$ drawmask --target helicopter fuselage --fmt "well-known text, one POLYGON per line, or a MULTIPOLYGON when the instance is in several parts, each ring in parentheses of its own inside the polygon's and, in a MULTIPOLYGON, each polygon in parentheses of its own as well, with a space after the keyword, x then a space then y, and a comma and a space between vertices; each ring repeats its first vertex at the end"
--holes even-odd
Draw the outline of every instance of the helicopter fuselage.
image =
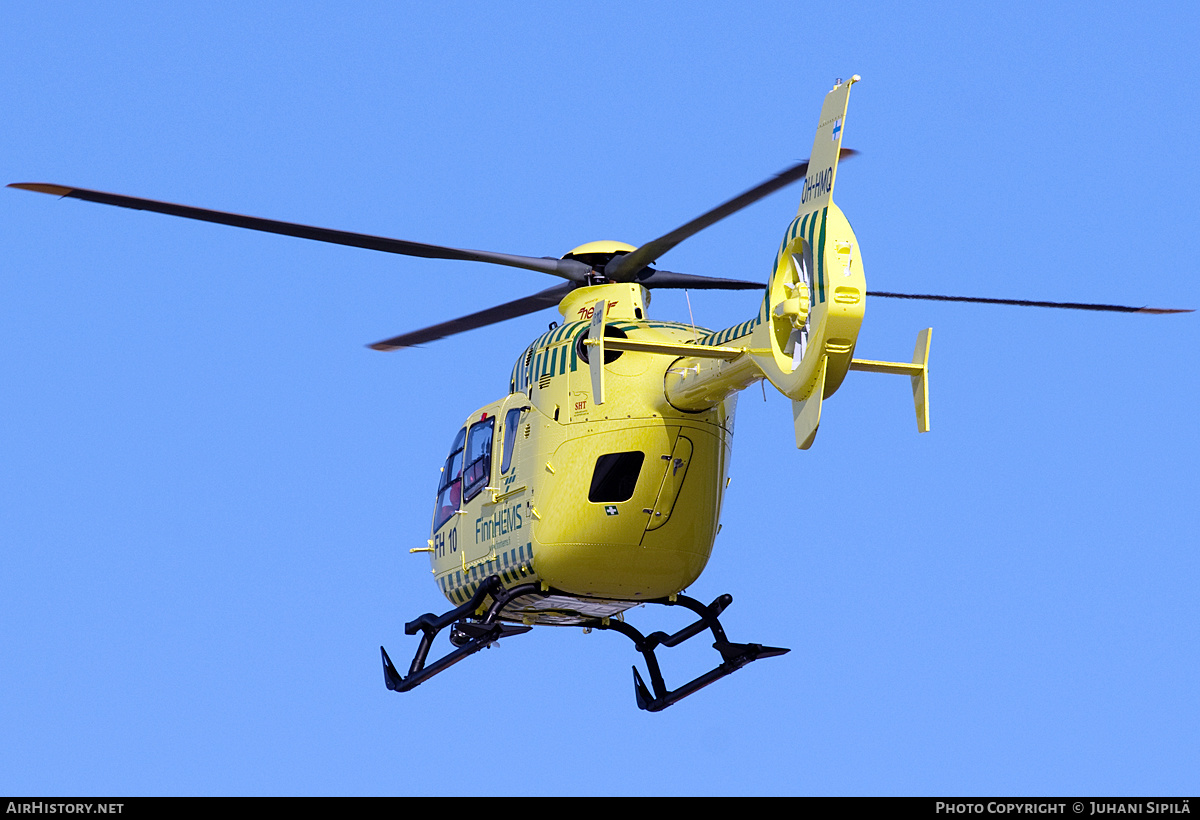
POLYGON ((464 423, 441 474, 430 543, 432 573, 448 600, 462 605, 484 579, 498 574, 506 585, 535 582, 562 594, 511 605, 504 617, 529 623, 575 624, 612 615, 643 601, 669 596, 684 590, 705 568, 715 539, 727 476, 737 395, 735 390, 705 410, 690 412, 671 406, 663 387, 678 359, 633 351, 604 353, 607 386, 602 404, 596 403, 589 374, 587 336, 591 312, 598 301, 606 301, 606 335, 639 340, 690 344, 713 335, 703 328, 646 319, 646 291, 637 284, 607 284, 577 289, 559 305, 565 321, 532 342, 513 368, 509 395, 472 413, 464 423))

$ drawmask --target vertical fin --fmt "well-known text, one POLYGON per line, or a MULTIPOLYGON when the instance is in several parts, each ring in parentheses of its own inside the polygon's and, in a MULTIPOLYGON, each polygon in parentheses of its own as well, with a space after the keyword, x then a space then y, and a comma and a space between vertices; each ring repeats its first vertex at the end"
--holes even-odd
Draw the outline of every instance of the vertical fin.
POLYGON ((833 188, 840 155, 850 89, 860 79, 857 75, 837 84, 825 97, 813 142, 810 161, 797 214, 784 233, 749 346, 756 365, 778 390, 797 402, 806 401, 819 367, 825 367, 825 389, 821 399, 831 396, 843 382, 851 362, 865 307, 866 287, 860 250, 851 226, 833 200, 833 188))
POLYGON ((861 78, 855 74, 847 81, 838 85, 827 94, 823 104, 810 158, 809 171, 805 181, 797 216, 817 212, 832 203, 832 195, 842 141, 843 125, 846 115, 850 87, 861 78))
POLYGON ((806 398, 793 401, 793 413, 797 448, 804 450, 809 449, 813 444, 820 421, 821 405, 824 392, 828 357, 822 356, 819 366, 816 379, 810 392, 806 398))

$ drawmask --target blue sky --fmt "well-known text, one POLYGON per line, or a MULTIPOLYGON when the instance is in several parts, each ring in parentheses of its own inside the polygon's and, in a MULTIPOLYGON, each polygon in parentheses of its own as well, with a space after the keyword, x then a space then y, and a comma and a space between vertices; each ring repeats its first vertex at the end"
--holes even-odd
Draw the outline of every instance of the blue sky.
MULTIPOLYGON (((932 325, 932 433, 918 437, 904 380, 856 373, 827 404, 814 449, 794 450, 788 402, 754 388, 742 397, 722 533, 694 597, 735 596, 724 620, 732 639, 792 647, 789 655, 756 663, 657 716, 634 708, 630 642, 613 634, 543 629, 485 652, 402 697, 384 689, 376 647, 408 660, 404 621, 444 606, 423 556, 438 466, 462 418, 504 392, 514 357, 558 315, 549 311, 416 350, 380 355, 364 344, 550 286, 534 272, 396 257, 7 190, 0 191, 0 580, 0 794, 1195 794, 1200 757, 1200 605, 1197 601, 1197 319, 872 301, 857 350, 864 358, 907 359, 918 330, 932 325)), ((857 73, 845 141, 863 153, 840 172, 835 197, 856 228, 872 289, 1196 307, 1198 14, 1190 4, 899 4, 605 4, 258 4, 23 4, 7 8, 0 32, 0 182, 53 182, 459 247, 553 256, 594 238, 643 243, 807 155, 823 95, 837 78, 857 73)), ((764 280, 800 193, 774 195, 669 252, 666 269, 764 280)), ((720 328, 750 317, 757 296, 691 294, 696 322, 720 328)), ((676 683, 710 662, 704 646, 663 662, 676 683)), ((683 295, 658 291, 651 315, 686 318, 683 295)), ((671 613, 637 611, 630 619, 645 629, 672 627, 671 613)))

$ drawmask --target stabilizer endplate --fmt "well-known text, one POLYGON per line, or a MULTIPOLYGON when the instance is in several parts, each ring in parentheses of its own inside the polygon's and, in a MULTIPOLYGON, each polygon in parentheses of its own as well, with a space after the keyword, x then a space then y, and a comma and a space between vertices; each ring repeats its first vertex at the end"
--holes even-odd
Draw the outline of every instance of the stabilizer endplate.
POLYGON ((903 363, 857 359, 852 360, 849 369, 866 372, 885 373, 910 376, 918 429, 920 433, 928 432, 930 428, 929 412, 928 361, 931 340, 932 328, 926 328, 919 333, 915 345, 912 363, 903 363))
POLYGON ((920 365, 920 372, 912 375, 911 379, 918 429, 920 433, 928 432, 930 428, 929 409, 928 364, 932 329, 927 327, 918 334, 914 350, 913 363, 920 365))

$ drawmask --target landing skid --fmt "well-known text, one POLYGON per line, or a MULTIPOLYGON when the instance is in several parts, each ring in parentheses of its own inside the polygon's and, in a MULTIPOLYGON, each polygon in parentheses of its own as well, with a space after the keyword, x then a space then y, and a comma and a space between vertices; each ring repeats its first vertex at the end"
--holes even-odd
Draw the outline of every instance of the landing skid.
POLYGON ((422 637, 407 676, 401 677, 385 650, 381 645, 385 682, 389 690, 401 692, 408 691, 470 655, 505 637, 530 631, 530 626, 501 623, 496 620, 502 609, 513 599, 523 595, 540 594, 540 587, 537 583, 520 585, 505 591, 498 576, 491 576, 482 583, 472 598, 466 603, 439 617, 428 613, 406 624, 405 633, 412 636, 421 630, 422 637), (425 662, 433 640, 441 629, 453 625, 450 640, 457 648, 428 667, 425 662), (489 595, 493 596, 493 601, 482 618, 466 620, 478 610, 489 595))
POLYGON ((712 604, 705 606, 695 599, 681 594, 672 599, 664 598, 646 602, 670 606, 682 605, 701 617, 694 623, 669 636, 660 631, 645 636, 624 622, 611 620, 594 624, 594 628, 614 630, 629 637, 645 659, 654 690, 653 697, 634 665, 633 669, 635 693, 639 709, 657 712, 760 658, 777 656, 787 653, 790 649, 751 644, 731 643, 726 636, 717 617, 733 602, 730 594, 721 595, 712 604), (724 661, 719 666, 674 690, 667 690, 654 650, 659 646, 674 647, 709 628, 714 638, 713 646, 721 655, 724 661))
MULTIPOLYGON (((732 595, 724 594, 707 606, 685 595, 647 601, 643 603, 685 607, 699 616, 697 621, 670 635, 660 631, 645 635, 622 621, 608 618, 580 623, 581 627, 616 631, 631 639, 646 662, 653 691, 646 685, 637 669, 633 668, 635 693, 638 708, 653 712, 660 711, 755 660, 785 654, 789 649, 752 644, 733 643, 728 640, 718 617, 732 602, 732 595), (724 661, 712 670, 673 690, 666 687, 655 652, 659 646, 674 647, 707 630, 712 632, 715 647, 724 661)), ((381 647, 385 683, 390 690, 403 692, 411 689, 470 655, 505 637, 529 631, 532 627, 499 622, 498 618, 508 604, 520 597, 547 597, 564 594, 553 590, 544 591, 535 583, 521 585, 505 590, 498 576, 492 576, 482 583, 470 601, 439 617, 428 613, 405 625, 405 633, 411 635, 422 632, 421 640, 407 676, 400 675, 385 650, 381 647), (426 658, 435 636, 447 626, 451 626, 450 641, 457 648, 426 667, 426 658), (481 617, 476 615, 489 595, 493 600, 481 617)))

